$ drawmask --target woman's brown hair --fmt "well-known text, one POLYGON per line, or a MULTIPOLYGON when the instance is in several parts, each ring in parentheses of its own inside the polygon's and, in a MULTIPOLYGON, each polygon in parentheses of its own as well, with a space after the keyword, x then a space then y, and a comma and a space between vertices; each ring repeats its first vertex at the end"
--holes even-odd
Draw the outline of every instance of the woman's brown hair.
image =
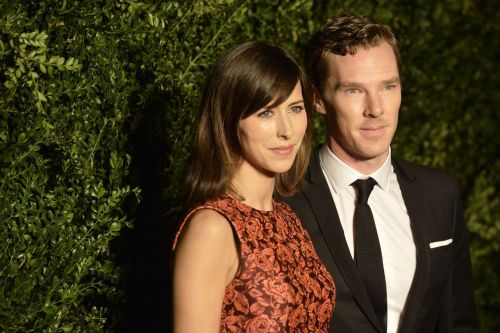
POLYGON ((300 82, 309 124, 293 165, 287 172, 276 175, 275 191, 282 195, 289 195, 299 190, 308 164, 312 131, 311 117, 312 103, 311 85, 303 69, 289 52, 281 47, 259 42, 246 42, 230 49, 215 63, 205 85, 199 109, 200 119, 194 157, 189 166, 184 188, 185 206, 190 207, 201 202, 219 197, 225 194, 238 195, 231 186, 231 181, 243 157, 242 147, 239 138, 239 121, 271 103, 270 107, 278 106, 286 100, 298 82, 300 82))

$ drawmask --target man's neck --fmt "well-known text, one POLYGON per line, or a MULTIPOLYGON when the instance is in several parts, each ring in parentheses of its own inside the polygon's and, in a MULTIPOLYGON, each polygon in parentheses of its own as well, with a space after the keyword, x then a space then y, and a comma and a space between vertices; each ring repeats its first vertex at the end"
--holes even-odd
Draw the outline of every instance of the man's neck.
POLYGON ((328 146, 331 152, 339 159, 350 167, 356 170, 364 175, 369 175, 373 173, 379 169, 383 165, 386 160, 390 150, 389 148, 383 155, 377 156, 373 158, 357 158, 348 154, 345 150, 341 149, 336 143, 329 142, 328 146))

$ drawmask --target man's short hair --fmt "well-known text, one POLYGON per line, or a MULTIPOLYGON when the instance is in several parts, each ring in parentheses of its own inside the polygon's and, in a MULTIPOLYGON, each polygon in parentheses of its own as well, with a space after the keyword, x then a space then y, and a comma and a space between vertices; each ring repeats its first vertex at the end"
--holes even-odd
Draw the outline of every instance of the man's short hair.
POLYGON ((366 49, 380 45, 383 42, 387 42, 393 50, 396 58, 399 72, 401 72, 401 59, 400 52, 397 40, 393 32, 388 26, 378 23, 374 19, 364 16, 347 12, 341 12, 328 19, 318 32, 313 35, 306 48, 305 59, 305 64, 306 70, 315 87, 321 92, 323 88, 324 84, 326 70, 325 55, 329 52, 339 55, 355 54, 360 47, 366 49))

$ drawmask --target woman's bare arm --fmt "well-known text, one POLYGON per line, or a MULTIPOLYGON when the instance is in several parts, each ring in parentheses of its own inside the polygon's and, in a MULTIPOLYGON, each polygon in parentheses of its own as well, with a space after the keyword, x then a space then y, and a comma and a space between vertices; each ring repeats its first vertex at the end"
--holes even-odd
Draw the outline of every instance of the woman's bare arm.
POLYGON ((175 333, 219 332, 222 306, 225 288, 234 277, 238 267, 238 253, 232 229, 225 217, 212 210, 203 209, 196 212, 185 227, 175 249, 173 279, 173 316, 175 333))

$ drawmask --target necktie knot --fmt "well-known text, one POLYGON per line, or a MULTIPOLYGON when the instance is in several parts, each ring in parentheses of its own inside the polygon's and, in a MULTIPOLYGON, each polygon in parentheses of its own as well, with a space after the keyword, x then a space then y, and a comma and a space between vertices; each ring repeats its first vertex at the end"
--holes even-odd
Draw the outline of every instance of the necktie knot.
POLYGON ((371 177, 367 179, 359 179, 352 183, 352 184, 356 190, 357 194, 356 196, 357 198, 357 204, 367 204, 368 199, 371 193, 371 192, 376 184, 376 181, 372 178, 371 177))

